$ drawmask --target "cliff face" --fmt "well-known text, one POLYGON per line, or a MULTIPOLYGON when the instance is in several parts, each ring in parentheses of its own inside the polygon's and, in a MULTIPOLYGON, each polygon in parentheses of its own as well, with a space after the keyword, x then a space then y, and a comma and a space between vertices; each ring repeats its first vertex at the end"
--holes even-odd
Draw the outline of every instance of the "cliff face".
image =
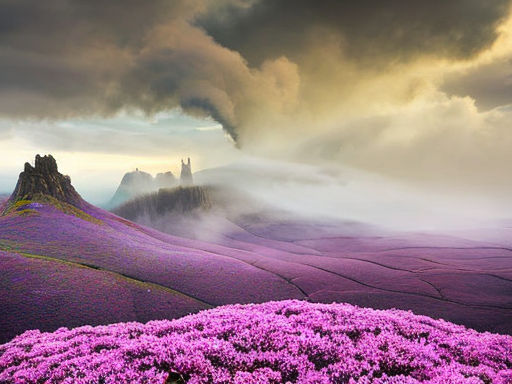
POLYGON ((50 155, 42 157, 38 154, 35 159, 34 168, 27 162, 22 173, 20 173, 18 181, 14 191, 9 199, 10 203, 22 200, 32 200, 39 195, 46 195, 79 208, 83 205, 83 200, 71 184, 70 178, 58 172, 57 164, 54 158, 50 155))
POLYGON ((206 210, 210 209, 213 204, 209 187, 195 186, 181 187, 171 188, 173 189, 161 189, 156 192, 144 195, 134 199, 120 206, 113 211, 116 214, 129 220, 134 220, 141 216, 158 217, 170 212, 181 213, 189 213, 197 209, 206 210))

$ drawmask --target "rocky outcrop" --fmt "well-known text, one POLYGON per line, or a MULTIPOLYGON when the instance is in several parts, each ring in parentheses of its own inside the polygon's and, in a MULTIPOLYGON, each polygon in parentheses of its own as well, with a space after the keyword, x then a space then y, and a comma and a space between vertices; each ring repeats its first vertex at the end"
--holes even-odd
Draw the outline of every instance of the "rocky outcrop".
POLYGON ((191 162, 189 157, 187 163, 184 162, 182 158, 181 163, 181 169, 180 182, 182 186, 189 186, 193 184, 193 180, 191 168, 191 162))
POLYGON ((72 186, 70 177, 59 173, 56 161, 51 155, 44 156, 36 155, 34 166, 29 163, 25 163, 24 171, 20 173, 18 181, 14 191, 9 199, 10 203, 22 200, 32 200, 42 195, 49 196, 61 201, 80 208, 84 202, 81 197, 72 186))
POLYGON ((209 210, 213 206, 211 194, 211 187, 197 186, 191 186, 185 187, 181 186, 170 189, 161 189, 157 192, 144 195, 134 199, 120 206, 112 211, 116 214, 129 220, 134 220, 139 217, 143 216, 154 217, 162 216, 170 212, 182 214, 186 214, 198 210, 209 210))
MULTIPOLYGON (((169 171, 164 173, 158 173, 154 178, 148 173, 136 169, 136 171, 125 174, 115 194, 107 205, 107 209, 114 209, 135 198, 152 192, 156 192, 162 188, 174 188, 178 183, 173 173, 169 171)), ((189 157, 186 164, 182 159, 181 164, 180 184, 183 186, 189 186, 193 185, 193 180, 191 168, 191 161, 189 157)))

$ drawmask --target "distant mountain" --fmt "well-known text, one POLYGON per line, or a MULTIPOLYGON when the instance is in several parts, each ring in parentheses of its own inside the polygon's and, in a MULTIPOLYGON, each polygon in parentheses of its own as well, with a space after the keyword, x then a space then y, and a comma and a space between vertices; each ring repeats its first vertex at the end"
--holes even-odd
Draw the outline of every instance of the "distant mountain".
POLYGON ((138 196, 158 190, 160 188, 167 188, 177 186, 177 181, 172 172, 158 173, 155 178, 151 174, 138 170, 126 173, 114 195, 107 206, 110 208, 114 208, 138 196))
MULTIPOLYGON (((148 193, 155 192, 162 188, 171 188, 178 185, 178 181, 172 172, 159 173, 154 177, 148 173, 136 169, 136 171, 126 173, 114 195, 106 207, 112 210, 133 199, 148 193)), ((185 187, 193 185, 193 180, 191 162, 189 157, 186 163, 181 159, 181 170, 179 184, 185 187)))

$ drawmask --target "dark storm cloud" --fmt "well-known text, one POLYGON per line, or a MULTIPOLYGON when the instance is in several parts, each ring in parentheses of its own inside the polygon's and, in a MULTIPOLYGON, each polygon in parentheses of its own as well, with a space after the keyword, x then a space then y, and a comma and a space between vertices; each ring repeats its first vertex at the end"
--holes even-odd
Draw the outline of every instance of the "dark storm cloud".
POLYGON ((512 59, 509 57, 482 65, 464 72, 448 76, 442 87, 443 90, 449 94, 461 96, 469 96, 474 99, 476 104, 480 110, 488 110, 497 107, 512 104, 512 59))
POLYGON ((0 0, 0 115, 13 118, 66 118, 92 115, 109 116, 122 109, 139 109, 149 114, 178 107, 197 115, 208 115, 219 121, 233 138, 238 137, 235 128, 241 110, 263 97, 269 105, 275 100, 279 109, 281 88, 285 89, 288 76, 283 69, 284 65, 293 71, 293 65, 281 60, 274 66, 268 65, 261 69, 248 67, 246 61, 237 53, 219 45, 201 29, 191 24, 197 16, 237 0, 161 0, 146 2, 135 0, 116 0, 107 2, 96 0, 58 0, 47 2, 36 2, 25 0, 0 0))
MULTIPOLYGON (((257 63, 268 57, 276 57, 284 54, 293 60, 299 60, 315 31, 321 35, 338 34, 343 38, 341 45, 349 57, 361 59, 406 59, 419 54, 426 55, 430 54, 448 58, 467 58, 489 46, 496 39, 496 27, 508 13, 509 0, 362 0, 358 1, 338 0, 258 0, 250 9, 232 5, 202 18, 199 23, 220 43, 241 53, 253 63, 257 63)), ((322 43, 314 39, 315 44, 322 43)))
MULTIPOLYGON (((54 0, 50 1, 0 0, 0 115, 12 118, 64 118, 95 115, 109 116, 124 108, 140 109, 149 114, 178 107, 193 114, 209 115, 221 123, 232 137, 242 143, 275 131, 286 125, 296 126, 295 117, 306 125, 305 114, 313 120, 327 110, 342 110, 338 104, 352 98, 361 80, 369 84, 384 71, 383 63, 407 63, 410 59, 424 56, 457 59, 468 58, 489 46, 496 39, 496 26, 507 16, 510 0, 372 0, 352 1, 326 0, 159 0, 145 2, 137 0, 54 0), (315 49, 323 46, 323 57, 318 57, 315 49), (352 64, 348 71, 344 59, 352 64), (359 68, 370 68, 372 74, 359 68)), ((405 99, 403 95, 389 96, 385 98, 405 99)))
POLYGON ((177 18, 185 20, 196 11, 197 1, 173 1, 159 0, 143 3, 136 0, 115 0, 106 2, 97 0, 56 0, 41 2, 26 0, 0 0, 0 114, 16 117, 66 117, 75 115, 108 114, 122 107, 123 97, 118 92, 120 78, 130 65, 134 55, 147 44, 146 35, 158 24, 171 22, 177 18))
POLYGON ((184 1, 155 0, 143 3, 137 0, 112 0, 107 2, 99 0, 55 0, 43 2, 36 2, 29 0, 2 0, 0 4, 1 8, 0 17, 0 42, 15 49, 32 50, 46 53, 58 52, 78 46, 84 48, 95 41, 110 41, 120 46, 135 46, 140 43, 146 32, 157 23, 175 17, 186 16, 187 8, 193 9, 194 0, 189 8, 184 1))

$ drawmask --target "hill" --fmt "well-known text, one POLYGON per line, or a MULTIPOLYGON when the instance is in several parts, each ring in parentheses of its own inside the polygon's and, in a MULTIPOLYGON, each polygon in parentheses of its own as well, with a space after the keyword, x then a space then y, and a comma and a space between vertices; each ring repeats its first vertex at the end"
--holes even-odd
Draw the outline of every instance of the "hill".
MULTIPOLYGON (((169 236, 135 224, 89 204, 80 198, 73 205, 48 194, 19 195, 15 192, 7 203, 0 218, 0 287, 3 303, 0 319, 0 342, 4 342, 27 329, 54 330, 62 326, 75 326, 89 324, 104 324, 117 321, 145 321, 156 318, 173 318, 217 305, 239 302, 261 302, 276 298, 303 297, 300 290, 281 277, 231 256, 217 246, 208 251, 201 250, 201 244, 169 236)), ((51 177, 59 179, 58 171, 54 168, 51 177)))
POLYGON ((387 383, 476 384, 489 383, 504 384, 512 381, 512 336, 482 334, 447 322, 396 310, 380 311, 360 308, 345 304, 316 304, 294 301, 284 301, 255 305, 221 307, 173 321, 154 321, 146 324, 124 323, 93 328, 89 326, 71 330, 61 329, 54 333, 27 332, 0 348, 0 381, 4 383, 24 382, 151 383, 321 383, 357 383, 380 384, 387 383))
MULTIPOLYGON (((185 314, 220 305, 239 303, 259 303, 271 300, 296 299, 323 302, 346 302, 366 307, 411 309, 416 313, 445 319, 483 331, 512 333, 512 282, 510 249, 498 242, 479 242, 458 237, 382 231, 359 224, 309 220, 275 211, 258 211, 250 204, 252 212, 244 213, 233 222, 228 214, 219 222, 216 216, 191 217, 188 228, 196 226, 195 237, 171 235, 127 220, 91 205, 81 199, 72 204, 58 199, 58 195, 34 194, 31 200, 9 199, 0 218, 0 293, 3 297, 0 315, 0 342, 5 342, 24 330, 36 328, 50 332, 62 326, 96 325, 109 323, 180 317, 185 314)), ((227 201, 236 205, 245 201, 228 197, 227 201)), ((54 169, 53 178, 60 178, 54 169)))

